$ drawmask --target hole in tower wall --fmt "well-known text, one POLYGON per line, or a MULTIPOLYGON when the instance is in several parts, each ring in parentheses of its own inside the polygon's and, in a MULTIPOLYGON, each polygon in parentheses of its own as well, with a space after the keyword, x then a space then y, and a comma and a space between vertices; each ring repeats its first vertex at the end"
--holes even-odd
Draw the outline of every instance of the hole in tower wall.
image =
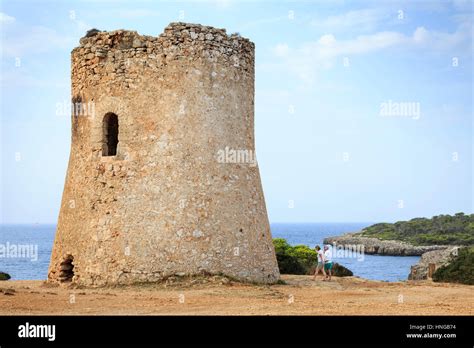
POLYGON ((65 259, 60 263, 60 269, 59 278, 60 282, 71 282, 74 276, 74 267, 73 263, 74 259, 72 255, 67 255, 65 259))
POLYGON ((118 138, 119 127, 118 120, 118 116, 113 113, 108 113, 104 116, 103 123, 103 139, 102 156, 116 156, 117 152, 118 138))

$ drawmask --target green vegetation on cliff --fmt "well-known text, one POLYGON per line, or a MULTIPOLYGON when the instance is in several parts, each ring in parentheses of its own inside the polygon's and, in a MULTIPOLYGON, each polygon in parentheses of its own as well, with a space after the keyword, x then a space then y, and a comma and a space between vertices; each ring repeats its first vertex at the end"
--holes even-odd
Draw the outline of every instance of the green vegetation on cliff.
MULTIPOLYGON (((303 275, 314 274, 316 263, 317 265, 317 254, 315 250, 308 247, 309 246, 303 245, 291 246, 284 238, 275 238, 273 241, 280 273, 285 274, 296 274, 303 275)), ((338 276, 351 276, 354 274, 342 265, 335 263, 333 269, 333 275, 338 276)))
POLYGON ((408 221, 401 221, 394 223, 380 223, 367 227, 361 231, 361 236, 369 237, 373 237, 385 240, 398 240, 407 242, 414 245, 474 245, 474 214, 466 215, 463 213, 458 213, 453 216, 447 215, 443 215, 435 216, 430 219, 424 218, 415 218, 408 221))
POLYGON ((470 285, 474 285, 474 247, 470 247, 466 248, 459 249, 458 257, 453 260, 452 262, 445 266, 441 267, 434 272, 432 279, 436 282, 450 282, 466 284, 470 285))

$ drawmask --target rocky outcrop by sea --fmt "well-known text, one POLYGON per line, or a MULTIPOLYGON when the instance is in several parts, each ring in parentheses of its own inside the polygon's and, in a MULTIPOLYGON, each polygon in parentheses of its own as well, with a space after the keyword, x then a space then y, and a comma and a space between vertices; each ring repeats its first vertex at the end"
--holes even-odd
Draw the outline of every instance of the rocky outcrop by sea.
POLYGON ((2 272, 0 272, 0 281, 10 280, 9 279, 11 278, 9 274, 2 272))
POLYGON ((333 269, 332 270, 332 274, 335 276, 342 277, 353 276, 353 272, 347 268, 338 263, 334 263, 333 269))
POLYGON ((443 250, 439 250, 431 251, 424 253, 421 257, 420 261, 415 265, 411 267, 411 271, 408 278, 410 280, 421 280, 431 278, 434 272, 439 268, 448 264, 454 260, 458 256, 458 252, 461 247, 456 246, 452 247, 449 247, 443 250))
POLYGON ((439 245, 433 246, 415 246, 402 241, 388 240, 382 240, 375 238, 361 236, 356 233, 349 233, 344 235, 335 237, 329 237, 324 239, 324 244, 340 245, 356 250, 362 251, 362 246, 364 254, 373 254, 393 256, 419 256, 427 252, 435 250, 442 250, 448 248, 448 246, 439 245))
POLYGON ((406 242, 393 240, 381 240, 377 238, 367 237, 362 236, 358 233, 349 233, 344 235, 335 237, 329 237, 324 239, 324 244, 330 244, 334 246, 343 246, 348 249, 354 250, 368 254, 372 254, 392 256, 421 256, 420 261, 411 267, 411 271, 408 277, 409 280, 420 280, 430 278, 437 269, 448 264, 456 258, 460 246, 435 245, 429 246, 415 246, 406 242))

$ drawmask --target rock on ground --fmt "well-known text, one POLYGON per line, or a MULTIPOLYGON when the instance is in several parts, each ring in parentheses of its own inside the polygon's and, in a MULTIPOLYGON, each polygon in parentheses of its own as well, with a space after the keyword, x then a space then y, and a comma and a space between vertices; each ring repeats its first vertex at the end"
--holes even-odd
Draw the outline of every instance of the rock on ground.
POLYGON ((0 281, 3 281, 11 279, 11 276, 9 274, 2 272, 0 272, 0 281))
POLYGON ((337 263, 335 263, 333 267, 332 272, 334 276, 342 277, 353 276, 353 272, 347 268, 337 263))

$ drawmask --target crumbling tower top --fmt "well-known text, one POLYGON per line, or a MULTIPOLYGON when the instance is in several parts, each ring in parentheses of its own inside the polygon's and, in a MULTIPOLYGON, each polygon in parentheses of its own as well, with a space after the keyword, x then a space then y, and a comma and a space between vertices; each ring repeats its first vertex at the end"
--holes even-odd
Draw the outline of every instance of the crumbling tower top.
POLYGON ((129 65, 133 62, 152 68, 163 66, 172 61, 189 61, 204 60, 208 62, 221 64, 240 69, 239 73, 248 74, 253 77, 254 71, 254 43, 236 33, 228 35, 225 30, 196 24, 178 22, 168 24, 163 33, 156 37, 139 34, 135 31, 117 30, 107 32, 93 31, 87 36, 80 39, 80 45, 72 50, 73 74, 73 89, 78 86, 80 91, 84 85, 95 84, 93 80, 100 81, 99 77, 94 78, 91 73, 105 75, 101 68, 107 65, 105 73, 114 73, 113 78, 118 77, 126 71, 117 66, 123 63, 129 65))

